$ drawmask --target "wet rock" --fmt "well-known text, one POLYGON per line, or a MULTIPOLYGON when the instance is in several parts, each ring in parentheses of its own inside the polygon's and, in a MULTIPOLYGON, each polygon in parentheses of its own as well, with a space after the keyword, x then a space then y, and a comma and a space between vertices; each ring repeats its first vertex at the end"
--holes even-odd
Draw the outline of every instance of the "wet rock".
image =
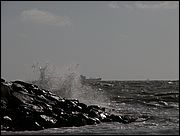
POLYGON ((1 99, 8 100, 11 96, 11 94, 13 90, 12 89, 8 84, 4 83, 1 82, 1 90, 0 91, 1 99))
POLYGON ((32 89, 33 93, 35 93, 37 95, 43 95, 47 93, 46 91, 42 90, 37 87, 35 87, 32 89))
POLYGON ((33 112, 39 113, 43 113, 44 111, 43 107, 40 105, 35 105, 31 104, 31 106, 29 103, 30 109, 32 109, 33 112))
POLYGON ((2 120, 2 125, 3 123, 2 127, 3 125, 3 129, 8 130, 10 130, 12 127, 12 119, 8 116, 4 116, 2 120))
POLYGON ((100 117, 100 114, 96 111, 91 109, 88 113, 89 117, 96 118, 96 117, 100 117))
POLYGON ((70 124, 73 126, 77 126, 76 127, 80 126, 87 125, 86 121, 83 115, 81 114, 73 114, 69 115, 68 119, 70 124))
POLYGON ((79 102, 79 100, 75 99, 70 99, 68 100, 74 103, 74 104, 78 104, 79 102))
POLYGON ((23 81, 15 81, 12 83, 14 83, 24 86, 25 88, 32 87, 33 87, 33 84, 28 83, 23 81))
POLYGON ((81 107, 81 111, 85 113, 86 113, 88 109, 86 108, 89 106, 85 105, 87 104, 81 103, 76 104, 80 107, 81 107))
MULTIPOLYGON (((4 109, 3 111, 6 110, 7 108, 7 101, 3 99, 1 99, 1 110, 4 109)), ((3 113, 5 112, 1 112, 3 113)))
POLYGON ((101 120, 103 122, 110 122, 114 121, 110 118, 107 117, 101 120))
POLYGON ((28 94, 28 92, 24 87, 23 85, 17 83, 13 83, 12 86, 11 86, 14 92, 18 92, 22 91, 23 92, 27 92, 28 94))
POLYGON ((89 117, 87 119, 87 124, 89 125, 98 124, 99 122, 100 121, 93 118, 89 117))
POLYGON ((21 113, 21 117, 18 117, 14 119, 14 124, 13 129, 17 131, 20 130, 18 131, 31 130, 40 130, 45 128, 38 123, 40 122, 35 121, 39 118, 36 117, 36 120, 34 117, 36 116, 32 114, 29 114, 25 115, 27 114, 22 115, 21 113))
POLYGON ((12 97, 19 103, 24 104, 28 103, 32 103, 34 99, 30 96, 26 94, 19 92, 15 91, 17 92, 13 92, 12 95, 12 97))
POLYGON ((15 131, 22 130, 38 130, 46 128, 59 127, 63 127, 80 126, 87 125, 98 124, 102 122, 109 122, 114 121, 122 123, 129 123, 136 120, 136 119, 130 116, 121 116, 112 114, 105 112, 106 109, 97 105, 88 105, 81 103, 76 99, 67 99, 59 97, 47 90, 41 89, 37 86, 33 84, 22 81, 4 82, 6 81, 1 79, 1 110, 2 112, 1 117, 2 123, 1 121, 1 126, 2 130, 11 130, 15 131))
POLYGON ((121 117, 121 116, 116 115, 112 114, 108 117, 113 121, 116 122, 124 123, 124 121, 121 117))
POLYGON ((45 128, 49 128, 54 127, 57 121, 58 120, 54 118, 46 115, 40 115, 38 119, 39 124, 45 128))
POLYGON ((5 82, 5 80, 1 78, 1 82, 5 82))
POLYGON ((88 106, 88 109, 93 109, 100 110, 102 108, 100 106, 96 105, 92 105, 88 106))

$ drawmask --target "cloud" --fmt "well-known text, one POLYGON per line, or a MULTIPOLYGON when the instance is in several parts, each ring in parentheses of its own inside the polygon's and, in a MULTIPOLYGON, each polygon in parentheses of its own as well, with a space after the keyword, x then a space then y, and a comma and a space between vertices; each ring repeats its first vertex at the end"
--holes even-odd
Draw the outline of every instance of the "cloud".
POLYGON ((119 8, 118 3, 115 1, 113 1, 107 5, 111 8, 119 8))
POLYGON ((175 9, 179 7, 179 2, 177 1, 163 1, 165 2, 162 1, 158 3, 154 4, 139 2, 139 1, 135 3, 136 8, 143 9, 175 9))
POLYGON ((55 26, 60 26, 69 25, 71 24, 70 19, 66 16, 61 16, 55 15, 47 11, 44 11, 36 9, 31 9, 33 10, 26 10, 21 13, 21 16, 23 21, 27 21, 29 22, 43 24, 55 26))
POLYGON ((144 9, 144 10, 148 9, 152 10, 159 9, 175 9, 179 7, 179 1, 113 1, 111 2, 107 5, 111 8, 118 9, 116 8, 124 7, 130 10, 137 9, 144 9))

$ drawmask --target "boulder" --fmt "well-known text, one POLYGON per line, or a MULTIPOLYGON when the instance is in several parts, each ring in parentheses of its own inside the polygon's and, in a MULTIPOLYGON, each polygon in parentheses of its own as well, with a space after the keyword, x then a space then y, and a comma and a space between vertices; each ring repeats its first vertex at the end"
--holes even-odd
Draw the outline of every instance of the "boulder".
POLYGON ((5 80, 1 78, 1 82, 5 82, 5 80))
POLYGON ((1 112, 2 110, 1 119, 1 129, 4 130, 18 131, 19 130, 38 130, 47 128, 58 127, 66 127, 77 126, 75 127, 86 125, 98 124, 102 122, 109 122, 114 121, 122 123, 129 123, 137 120, 131 116, 120 116, 105 112, 105 108, 97 105, 88 105, 81 103, 76 99, 67 99, 57 96, 51 92, 47 90, 41 89, 37 86, 23 81, 19 81, 7 82, 3 79, 1 79, 1 112))

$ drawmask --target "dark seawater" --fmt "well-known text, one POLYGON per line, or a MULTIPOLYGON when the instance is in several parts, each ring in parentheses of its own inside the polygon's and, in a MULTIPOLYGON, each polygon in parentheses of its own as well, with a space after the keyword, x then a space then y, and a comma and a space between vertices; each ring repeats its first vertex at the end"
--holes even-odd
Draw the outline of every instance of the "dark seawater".
POLYGON ((102 93, 110 100, 106 101, 98 101, 98 105, 106 107, 108 111, 115 114, 124 115, 129 114, 127 115, 140 116, 145 115, 149 116, 149 120, 143 121, 140 119, 135 122, 128 124, 124 124, 115 122, 107 123, 103 123, 95 125, 88 125, 80 127, 73 127, 53 128, 37 131, 23 131, 9 132, 1 131, 1 134, 6 135, 6 134, 29 135, 56 135, 65 134, 70 135, 75 134, 79 135, 84 134, 89 134, 91 135, 96 134, 107 135, 111 134, 120 135, 179 135, 179 81, 118 81, 95 81, 87 83, 93 87, 93 89, 102 93))

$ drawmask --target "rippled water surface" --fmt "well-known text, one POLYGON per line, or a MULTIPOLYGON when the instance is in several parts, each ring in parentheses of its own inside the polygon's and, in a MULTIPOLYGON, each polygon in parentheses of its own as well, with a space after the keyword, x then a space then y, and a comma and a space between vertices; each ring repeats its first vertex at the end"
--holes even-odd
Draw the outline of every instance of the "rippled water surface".
POLYGON ((99 105, 106 107, 109 112, 116 114, 125 115, 127 114, 135 116, 145 115, 149 116, 149 120, 143 121, 140 119, 135 122, 129 124, 125 124, 114 122, 108 123, 104 123, 93 125, 89 125, 78 127, 72 127, 54 128, 37 131, 29 131, 9 132, 1 131, 1 134, 22 134, 22 135, 26 134, 33 135, 38 134, 42 135, 65 134, 104 134, 102 135, 111 134, 122 134, 129 135, 127 134, 140 135, 157 135, 161 134, 166 135, 179 135, 179 81, 170 82, 158 81, 147 81, 149 82, 141 81, 137 82, 131 81, 127 82, 113 81, 112 82, 108 81, 108 82, 99 81, 97 82, 90 82, 89 84, 94 87, 95 91, 100 91, 110 99, 105 102, 98 102, 98 106, 99 105))

